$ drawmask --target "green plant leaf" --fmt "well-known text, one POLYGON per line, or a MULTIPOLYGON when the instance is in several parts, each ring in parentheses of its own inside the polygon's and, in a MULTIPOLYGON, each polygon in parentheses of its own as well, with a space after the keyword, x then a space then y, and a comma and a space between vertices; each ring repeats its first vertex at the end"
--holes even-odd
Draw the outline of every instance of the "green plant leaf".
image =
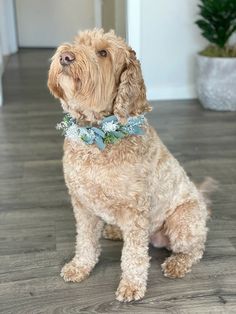
POLYGON ((214 44, 223 49, 228 43, 229 39, 236 30, 236 0, 200 0, 198 5, 200 18, 195 22, 201 30, 203 35, 209 42, 214 44))

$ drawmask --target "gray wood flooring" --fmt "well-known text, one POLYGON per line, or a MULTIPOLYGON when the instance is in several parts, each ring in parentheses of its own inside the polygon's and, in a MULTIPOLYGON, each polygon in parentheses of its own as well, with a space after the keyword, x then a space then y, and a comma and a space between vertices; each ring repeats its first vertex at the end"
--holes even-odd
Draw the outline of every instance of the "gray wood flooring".
POLYGON ((103 252, 99 263, 89 278, 81 284, 65 283, 59 276, 60 268, 73 255, 75 231, 73 214, 63 179, 61 160, 63 139, 55 129, 55 124, 61 119, 62 113, 59 103, 50 96, 46 86, 47 71, 52 50, 39 50, 30 49, 21 51, 9 59, 4 79, 5 106, 0 109, 0 313, 69 313, 236 313, 236 136, 236 114, 204 111, 197 101, 155 102, 153 112, 149 114, 150 121, 157 129, 164 142, 183 165, 194 181, 199 182, 206 176, 211 176, 220 181, 220 190, 213 195, 213 211, 204 259, 184 279, 172 280, 163 277, 160 266, 169 253, 165 250, 149 248, 152 259, 146 297, 141 301, 130 304, 121 304, 115 300, 114 293, 118 284, 120 275, 120 255, 122 243, 102 240, 103 252))

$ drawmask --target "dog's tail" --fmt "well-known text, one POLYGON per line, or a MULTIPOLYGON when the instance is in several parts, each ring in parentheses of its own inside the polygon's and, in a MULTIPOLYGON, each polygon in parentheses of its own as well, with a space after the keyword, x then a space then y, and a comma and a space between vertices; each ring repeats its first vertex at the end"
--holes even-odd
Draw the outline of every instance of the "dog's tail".
POLYGON ((210 177, 206 177, 202 183, 198 185, 198 189, 199 191, 202 195, 207 205, 209 213, 212 211, 209 208, 212 202, 211 203, 210 194, 212 193, 218 189, 218 181, 210 177))

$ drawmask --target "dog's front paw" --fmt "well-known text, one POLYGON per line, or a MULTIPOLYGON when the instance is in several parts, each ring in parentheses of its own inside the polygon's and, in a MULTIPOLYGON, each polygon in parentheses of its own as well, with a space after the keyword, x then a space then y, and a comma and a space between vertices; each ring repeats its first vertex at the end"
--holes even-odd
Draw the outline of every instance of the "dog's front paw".
POLYGON ((189 260, 188 255, 183 254, 179 253, 180 254, 174 254, 167 258, 163 264, 161 266, 164 273, 164 276, 171 278, 182 278, 186 275, 185 274, 191 271, 191 269, 189 265, 189 260))
POLYGON ((78 266, 74 260, 73 260, 66 264, 65 264, 61 271, 61 277, 67 282, 80 282, 87 278, 90 272, 89 268, 78 266))
POLYGON ((118 301, 125 302, 129 302, 134 300, 138 300, 144 297, 146 289, 146 286, 141 286, 128 281, 122 279, 116 292, 116 298, 118 301))

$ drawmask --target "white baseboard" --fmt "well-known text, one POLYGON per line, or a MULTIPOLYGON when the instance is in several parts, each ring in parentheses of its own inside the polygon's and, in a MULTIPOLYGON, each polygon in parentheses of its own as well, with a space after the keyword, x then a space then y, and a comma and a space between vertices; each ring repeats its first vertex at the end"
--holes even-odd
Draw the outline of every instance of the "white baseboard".
POLYGON ((147 96, 148 100, 162 100, 181 99, 189 99, 196 98, 196 92, 194 84, 189 86, 179 87, 150 87, 149 89, 147 85, 147 96))

